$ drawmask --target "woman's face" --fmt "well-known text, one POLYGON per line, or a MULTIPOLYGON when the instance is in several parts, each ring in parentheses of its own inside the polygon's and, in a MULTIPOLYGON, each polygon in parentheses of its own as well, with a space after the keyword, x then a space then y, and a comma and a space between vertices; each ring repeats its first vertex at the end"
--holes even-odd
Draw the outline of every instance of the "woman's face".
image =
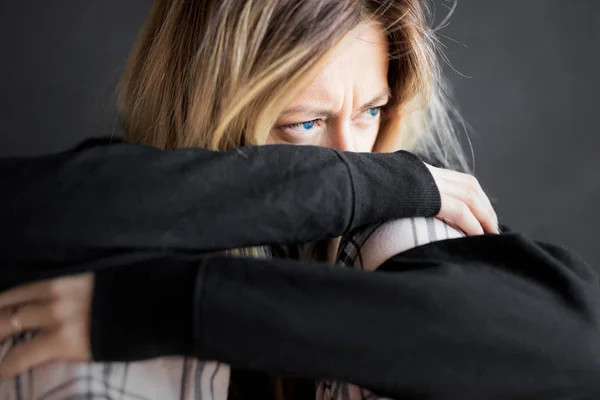
POLYGON ((378 25, 371 23, 363 23, 349 33, 335 49, 325 67, 320 73, 283 111, 269 135, 269 143, 308 144, 334 148, 342 151, 371 152, 378 134, 382 107, 388 102, 390 94, 387 78, 389 61, 387 39, 383 31, 378 25))

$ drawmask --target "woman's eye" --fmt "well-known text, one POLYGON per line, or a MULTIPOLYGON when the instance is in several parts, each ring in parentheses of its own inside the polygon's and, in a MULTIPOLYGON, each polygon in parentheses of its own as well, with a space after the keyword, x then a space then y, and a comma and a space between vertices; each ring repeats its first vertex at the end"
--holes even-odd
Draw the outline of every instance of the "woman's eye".
POLYGON ((374 117, 378 115, 380 111, 381 107, 372 107, 367 110, 367 112, 370 116, 374 117))
POLYGON ((316 118, 318 119, 304 121, 290 124, 284 124, 277 126, 276 131, 275 131, 280 141, 297 144, 307 144, 312 141, 316 140, 315 138, 319 137, 319 134, 323 133, 326 123, 324 119, 316 118))
POLYGON ((319 120, 314 120, 306 121, 293 124, 291 124, 283 126, 283 128, 287 129, 291 129, 297 132, 308 131, 312 130, 316 125, 318 125, 319 120))
POLYGON ((302 122, 301 125, 305 130, 309 130, 313 128, 315 124, 315 121, 314 120, 310 121, 302 122))

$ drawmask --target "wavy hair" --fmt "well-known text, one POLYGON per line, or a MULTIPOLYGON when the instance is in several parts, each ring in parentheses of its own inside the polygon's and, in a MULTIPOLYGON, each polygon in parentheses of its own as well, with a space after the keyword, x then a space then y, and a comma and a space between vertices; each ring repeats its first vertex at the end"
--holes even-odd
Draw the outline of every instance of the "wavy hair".
POLYGON ((226 150, 240 146, 265 144, 270 129, 284 107, 319 71, 327 55, 348 32, 365 20, 377 21, 387 33, 390 49, 389 83, 393 97, 385 110, 374 151, 414 150, 449 167, 466 168, 465 157, 454 130, 453 115, 442 81, 436 34, 430 26, 428 1, 418 0, 156 0, 131 54, 119 89, 118 110, 128 140, 167 149, 196 146, 216 150, 226 150))

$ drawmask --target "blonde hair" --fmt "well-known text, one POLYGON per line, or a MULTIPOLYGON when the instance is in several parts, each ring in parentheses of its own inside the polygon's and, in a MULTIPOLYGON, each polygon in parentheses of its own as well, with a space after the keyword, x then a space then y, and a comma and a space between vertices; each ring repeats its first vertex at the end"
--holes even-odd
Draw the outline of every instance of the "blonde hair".
POLYGON ((327 55, 343 37, 361 22, 368 19, 378 22, 387 31, 390 47, 390 64, 389 81, 393 98, 385 112, 374 151, 417 150, 426 157, 441 161, 444 165, 466 168, 465 158, 455 134, 452 115, 442 83, 435 32, 429 27, 427 1, 413 0, 156 0, 132 52, 119 90, 118 109, 128 140, 167 149, 196 146, 216 150, 226 150, 240 146, 265 144, 270 129, 285 105, 317 74, 327 55))

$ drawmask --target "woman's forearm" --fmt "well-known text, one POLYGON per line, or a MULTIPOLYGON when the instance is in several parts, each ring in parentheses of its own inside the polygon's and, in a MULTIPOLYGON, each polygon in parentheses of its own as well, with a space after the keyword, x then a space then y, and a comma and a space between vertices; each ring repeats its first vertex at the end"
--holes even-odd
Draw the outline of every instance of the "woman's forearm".
POLYGON ((417 157, 405 152, 393 154, 363 154, 341 153, 331 149, 305 146, 270 146, 250 147, 224 152, 213 152, 196 148, 164 151, 141 145, 119 143, 85 148, 44 157, 0 159, 0 190, 3 200, 0 210, 0 240, 3 244, 5 261, 25 264, 52 260, 69 262, 70 257, 93 257, 101 252, 166 249, 189 252, 205 252, 254 245, 308 242, 336 236, 358 226, 382 220, 410 216, 436 215, 440 207, 439 193, 431 174, 417 157))
POLYGON ((393 397, 413 395, 435 398, 515 398, 531 396, 550 398, 598 396, 600 391, 598 359, 600 355, 600 293, 594 273, 577 258, 556 247, 534 243, 516 234, 465 238, 424 245, 392 258, 376 273, 284 260, 263 260, 209 256, 203 259, 158 256, 153 264, 130 265, 129 269, 107 269, 98 273, 93 317, 92 344, 95 357, 101 360, 135 359, 181 353, 227 362, 236 367, 255 369, 275 374, 333 379, 355 383, 393 397), (141 294, 131 304, 132 286, 141 294))

